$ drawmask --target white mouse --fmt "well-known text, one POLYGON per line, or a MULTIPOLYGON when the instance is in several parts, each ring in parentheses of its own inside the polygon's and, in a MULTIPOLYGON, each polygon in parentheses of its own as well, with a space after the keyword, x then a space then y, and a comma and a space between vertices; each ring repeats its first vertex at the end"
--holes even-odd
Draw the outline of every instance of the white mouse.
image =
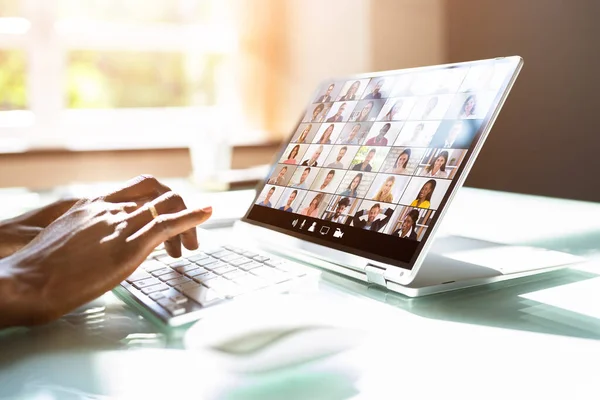
POLYGON ((269 297, 268 303, 264 298, 261 303, 251 302, 237 305, 211 315, 193 325, 185 334, 184 344, 187 349, 200 350, 206 353, 210 353, 211 359, 230 370, 241 372, 262 372, 296 365, 334 355, 359 346, 367 335, 365 331, 336 320, 329 312, 317 311, 305 302, 290 301, 290 297, 269 297))

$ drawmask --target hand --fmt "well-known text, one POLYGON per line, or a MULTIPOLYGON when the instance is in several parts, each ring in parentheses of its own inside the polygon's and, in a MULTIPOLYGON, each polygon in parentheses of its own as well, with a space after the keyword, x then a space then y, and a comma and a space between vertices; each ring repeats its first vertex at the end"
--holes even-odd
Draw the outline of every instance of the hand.
MULTIPOLYGON (((195 227, 208 219, 212 212, 211 208, 188 210, 178 195, 170 191, 156 197, 150 203, 160 215, 154 219, 148 206, 126 200, 150 198, 160 192, 149 177, 133 181, 123 189, 93 200, 82 200, 46 228, 20 251, 0 261, 0 326, 37 324, 53 320, 113 288, 130 275, 160 243, 183 243, 187 249, 198 248, 195 227), (142 189, 155 188, 153 194, 142 189)), ((181 247, 171 249, 181 253, 181 247)))
POLYGON ((75 204, 78 200, 62 200, 39 209, 31 211, 20 216, 4 221, 0 222, 0 259, 9 256, 22 248, 38 235, 41 231, 75 204))

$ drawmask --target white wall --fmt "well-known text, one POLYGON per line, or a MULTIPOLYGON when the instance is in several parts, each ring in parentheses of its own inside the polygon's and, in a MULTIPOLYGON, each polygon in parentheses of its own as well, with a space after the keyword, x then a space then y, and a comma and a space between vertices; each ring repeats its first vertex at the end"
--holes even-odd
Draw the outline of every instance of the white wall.
POLYGON ((445 41, 443 35, 444 0, 287 0, 285 8, 285 45, 280 56, 285 62, 285 71, 277 71, 275 78, 279 85, 286 86, 277 91, 283 96, 274 108, 270 121, 270 130, 286 136, 291 132, 315 88, 322 80, 332 77, 381 70, 394 69, 445 62, 445 41))

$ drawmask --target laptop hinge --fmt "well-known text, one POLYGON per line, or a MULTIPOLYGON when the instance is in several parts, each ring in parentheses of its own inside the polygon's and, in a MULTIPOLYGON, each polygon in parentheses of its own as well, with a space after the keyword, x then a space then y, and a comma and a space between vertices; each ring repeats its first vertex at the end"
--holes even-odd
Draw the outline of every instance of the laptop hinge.
POLYGON ((386 270, 385 268, 380 267, 368 264, 365 269, 366 274, 368 283, 371 283, 386 287, 386 281, 384 277, 386 270))

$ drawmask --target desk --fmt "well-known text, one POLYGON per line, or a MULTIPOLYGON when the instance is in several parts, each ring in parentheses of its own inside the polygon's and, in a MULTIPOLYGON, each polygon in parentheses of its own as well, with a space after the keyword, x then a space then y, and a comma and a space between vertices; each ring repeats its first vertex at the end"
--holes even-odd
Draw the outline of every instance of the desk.
MULTIPOLYGON (((442 228, 442 234, 454 234, 504 243, 536 245, 586 256, 591 260, 585 264, 540 275, 420 298, 412 299, 324 272, 312 298, 315 302, 354 315, 373 335, 361 348, 328 359, 267 374, 248 376, 233 375, 215 368, 199 353, 182 350, 181 330, 165 331, 149 322, 110 293, 51 324, 33 329, 20 328, 0 332, 0 398, 145 398, 310 399, 442 398, 600 398, 600 386, 596 384, 600 349, 600 205, 587 203, 477 190, 465 188, 461 190, 442 228), (526 217, 513 219, 516 209, 526 217)), ((214 233, 227 233, 227 229, 219 228, 214 233)))

